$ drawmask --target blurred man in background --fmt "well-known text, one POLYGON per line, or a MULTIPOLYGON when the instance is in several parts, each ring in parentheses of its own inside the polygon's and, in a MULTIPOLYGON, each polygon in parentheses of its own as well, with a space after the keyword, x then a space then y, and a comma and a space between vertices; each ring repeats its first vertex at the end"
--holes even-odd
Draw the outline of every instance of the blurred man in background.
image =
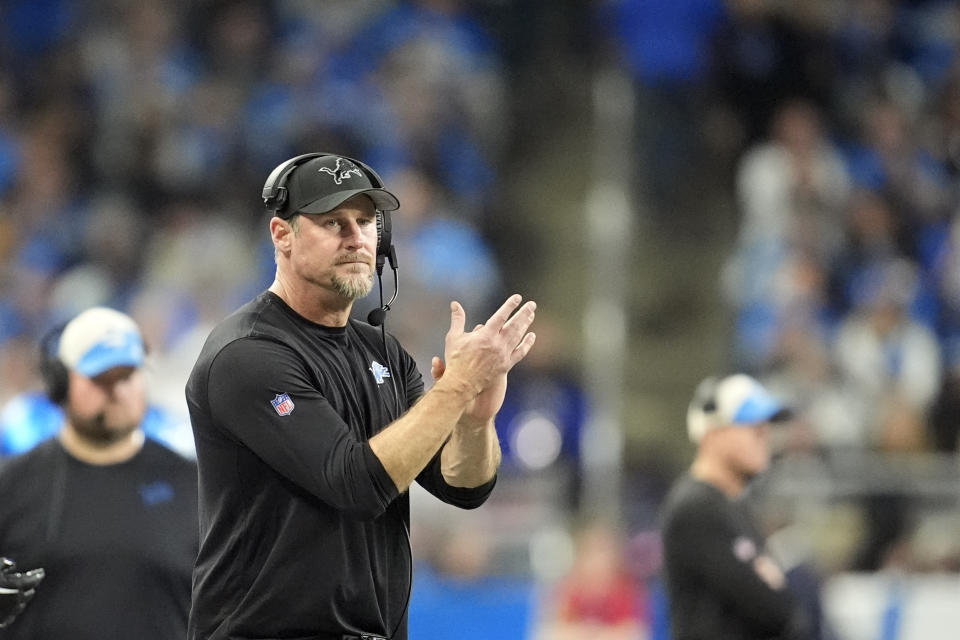
POLYGON ((57 437, 5 462, 0 474, 0 549, 25 566, 45 568, 45 584, 4 638, 72 638, 78 640, 181 640, 186 636, 191 572, 198 545, 196 464, 146 437, 140 427, 146 408, 146 392, 143 376, 145 349, 139 329, 131 317, 106 307, 94 307, 83 312, 44 340, 42 372, 49 397, 63 407, 66 418, 57 437))
POLYGON ((738 374, 720 380, 709 378, 699 385, 687 413, 688 435, 698 448, 692 467, 673 487, 663 507, 664 558, 673 633, 675 640, 760 640, 773 638, 795 640, 809 638, 805 617, 788 591, 784 571, 766 551, 764 536, 742 497, 749 480, 766 470, 770 461, 769 425, 789 418, 789 411, 752 377, 738 374))

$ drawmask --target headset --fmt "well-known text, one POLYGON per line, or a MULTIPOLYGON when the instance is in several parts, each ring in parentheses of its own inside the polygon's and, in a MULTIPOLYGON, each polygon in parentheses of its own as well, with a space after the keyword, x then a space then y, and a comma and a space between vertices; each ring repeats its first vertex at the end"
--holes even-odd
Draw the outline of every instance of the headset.
POLYGON ((717 403, 716 394, 719 381, 718 377, 710 376, 701 381, 696 388, 694 395, 694 402, 698 404, 701 410, 705 413, 714 413, 717 409, 717 403))
POLYGON ((698 443, 710 428, 713 417, 717 410, 717 402, 716 395, 719 379, 712 376, 701 381, 696 388, 692 399, 688 407, 687 416, 687 422, 688 436, 692 442, 698 443))
POLYGON ((67 368, 58 355, 60 339, 67 323, 61 323, 44 333, 40 340, 39 372, 46 393, 52 402, 58 405, 63 405, 67 399, 69 387, 69 374, 67 368))
MULTIPOLYGON (((380 307, 372 310, 367 317, 368 323, 374 326, 381 326, 385 319, 386 314, 398 296, 398 265, 395 247, 392 242, 392 220, 390 211, 382 211, 378 209, 376 215, 377 244, 376 249, 376 270, 380 287, 380 307), (394 293, 387 303, 383 304, 382 281, 382 274, 385 261, 389 261, 394 277, 394 293)), ((287 181, 294 170, 300 165, 312 159, 331 156, 343 158, 355 164, 365 175, 373 188, 384 189, 385 185, 379 175, 368 165, 357 159, 339 154, 323 152, 314 152, 300 155, 283 162, 272 171, 265 182, 262 192, 262 199, 269 213, 288 220, 296 211, 287 211, 288 199, 287 181)))

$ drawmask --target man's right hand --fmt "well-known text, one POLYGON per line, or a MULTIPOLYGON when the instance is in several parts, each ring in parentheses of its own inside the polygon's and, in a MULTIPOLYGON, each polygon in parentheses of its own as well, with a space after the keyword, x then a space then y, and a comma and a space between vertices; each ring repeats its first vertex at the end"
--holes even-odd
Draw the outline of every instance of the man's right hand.
POLYGON ((35 589, 44 577, 44 570, 39 568, 24 572, 14 572, 15 564, 6 558, 0 558, 0 629, 10 624, 25 607, 35 594, 35 589))

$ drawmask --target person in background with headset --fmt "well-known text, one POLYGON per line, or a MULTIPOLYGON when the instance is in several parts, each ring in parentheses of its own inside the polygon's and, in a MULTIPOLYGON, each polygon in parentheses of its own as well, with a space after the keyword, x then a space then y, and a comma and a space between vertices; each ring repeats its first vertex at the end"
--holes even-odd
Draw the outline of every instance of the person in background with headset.
POLYGON ((506 391, 507 373, 533 346, 534 303, 514 294, 485 323, 465 332, 466 311, 453 301, 443 360, 434 357, 431 372, 436 382, 427 393, 412 356, 382 326, 389 303, 373 311, 366 323, 349 317, 354 301, 370 293, 375 275, 388 258, 396 278, 396 257, 390 241, 390 212, 400 205, 370 166, 342 155, 318 153, 294 157, 271 172, 263 191, 276 258, 276 278, 270 287, 212 330, 185 388, 195 437, 200 478, 201 547, 195 568, 189 638, 196 640, 220 640, 242 638, 378 639, 405 640, 412 575, 409 535, 409 486, 416 480, 440 500, 465 509, 480 506, 493 490, 501 455, 493 421, 506 391))
POLYGON ((797 640, 810 638, 809 625, 802 610, 788 591, 784 573, 765 548, 765 539, 742 497, 749 481, 767 469, 770 460, 769 427, 790 418, 790 411, 769 393, 758 381, 742 373, 718 380, 710 377, 699 385, 687 413, 688 435, 698 448, 691 470, 674 484, 664 504, 662 514, 662 536, 672 635, 675 640, 797 640))
POLYGON ((105 307, 93 307, 77 315, 60 330, 52 332, 43 340, 41 372, 52 400, 63 406, 65 419, 57 438, 49 439, 29 451, 6 460, 0 470, 0 549, 23 566, 44 567, 45 579, 29 606, 3 634, 4 639, 70 638, 74 640, 182 640, 186 637, 191 573, 198 546, 196 464, 143 435, 140 425, 147 405, 143 370, 145 351, 139 328, 129 316, 105 307))

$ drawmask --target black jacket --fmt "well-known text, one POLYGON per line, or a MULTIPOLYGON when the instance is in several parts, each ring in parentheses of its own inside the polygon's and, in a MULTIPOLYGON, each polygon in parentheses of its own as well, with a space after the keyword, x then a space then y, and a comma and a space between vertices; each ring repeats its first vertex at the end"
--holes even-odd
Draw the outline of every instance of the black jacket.
MULTIPOLYGON (((322 327, 299 316, 275 295, 267 291, 222 322, 208 338, 186 387, 199 464, 201 548, 194 574, 190 637, 195 640, 245 638, 321 638, 346 633, 371 633, 403 640, 406 636, 406 611, 411 585, 408 494, 400 494, 368 444, 368 439, 402 414, 423 393, 423 383, 412 357, 389 335, 389 357, 385 357, 380 330, 353 319, 345 328, 322 327)), ((484 503, 495 481, 475 489, 452 488, 442 479, 438 453, 417 481, 443 501, 470 509, 484 503)))
POLYGON ((675 640, 759 640, 806 637, 802 616, 788 590, 771 588, 752 567, 756 558, 765 552, 765 541, 745 503, 730 499, 717 488, 686 475, 675 484, 664 504, 662 516, 662 530, 664 549, 664 567, 670 606, 671 627, 675 640))
POLYGON ((181 640, 186 637, 192 572, 198 546, 196 464, 148 438, 133 459, 112 465, 89 465, 70 456, 56 439, 50 439, 29 451, 5 462, 0 473, 0 549, 17 563, 18 571, 42 567, 46 574, 32 601, 14 623, 0 632, 3 640, 71 638, 77 640, 181 640))

